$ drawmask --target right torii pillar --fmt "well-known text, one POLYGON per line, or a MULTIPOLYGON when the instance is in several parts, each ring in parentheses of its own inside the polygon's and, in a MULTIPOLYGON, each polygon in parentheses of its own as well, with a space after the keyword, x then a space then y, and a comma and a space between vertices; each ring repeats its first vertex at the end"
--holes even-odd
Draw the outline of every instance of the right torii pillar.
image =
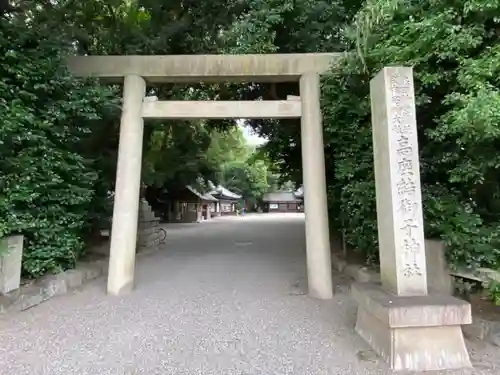
POLYGON ((354 284, 351 291, 358 304, 356 330, 372 347, 376 352, 388 362, 393 370, 424 371, 454 369, 471 366, 460 325, 471 323, 471 309, 469 303, 447 295, 428 295, 418 148, 415 103, 412 69, 407 67, 386 67, 370 82, 377 212, 381 275, 382 285, 370 284, 354 284))

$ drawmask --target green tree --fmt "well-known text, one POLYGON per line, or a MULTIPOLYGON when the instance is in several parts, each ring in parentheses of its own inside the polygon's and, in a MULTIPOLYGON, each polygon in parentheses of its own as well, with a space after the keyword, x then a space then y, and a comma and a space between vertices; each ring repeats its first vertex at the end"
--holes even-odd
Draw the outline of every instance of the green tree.
MULTIPOLYGON (((119 120, 118 101, 120 94, 119 89, 103 87, 71 77, 64 69, 64 56, 71 54, 176 54, 216 52, 219 48, 221 31, 232 22, 241 5, 238 1, 221 0, 208 3, 176 1, 165 4, 159 1, 124 1, 120 0, 79 2, 63 1, 25 1, 13 12, 0 14, 2 56, 0 90, 4 130, 0 137, 3 147, 0 153, 2 172, 0 179, 0 236, 18 232, 27 235, 24 266, 25 273, 32 276, 72 266, 82 251, 84 236, 89 227, 109 215, 108 193, 114 188, 119 120)), ((206 161, 205 153, 210 143, 210 128, 228 126, 224 123, 212 124, 177 122, 146 125, 144 180, 149 184, 183 183, 214 172, 213 165, 206 161)), ((191 98, 213 96, 215 88, 197 85, 160 85, 147 90, 161 98, 191 98)))
MULTIPOLYGON (((57 23, 64 26, 67 34, 72 36, 80 54, 166 54, 217 53, 219 46, 221 30, 233 21, 233 13, 242 5, 228 0, 219 0, 208 3, 200 2, 171 1, 167 4, 161 1, 132 1, 114 0, 110 1, 92 0, 87 2, 61 1, 56 6, 48 5, 45 13, 48 22, 57 23)), ((143 181, 147 186, 174 187, 191 183, 201 177, 206 179, 212 177, 215 171, 204 156, 210 141, 210 130, 215 127, 228 127, 223 123, 175 121, 156 121, 145 123, 143 181)), ((207 99, 214 96, 218 86, 161 84, 148 87, 148 94, 157 96, 161 100, 187 100, 207 99)), ((115 156, 102 162, 116 161, 116 137, 119 117, 111 127, 115 133, 114 137, 101 138, 100 148, 115 156)), ((112 189, 114 180, 102 182, 112 189)), ((108 167, 110 163, 101 165, 102 168, 108 167)))
POLYGON ((242 130, 235 126, 227 131, 214 131, 212 134, 212 141, 206 155, 215 170, 216 168, 215 180, 227 188, 242 195, 249 207, 254 207, 270 187, 268 180, 269 171, 268 160, 264 158, 262 153, 258 150, 250 146, 244 138, 242 130))
POLYGON ((0 237, 16 233, 26 235, 23 270, 26 275, 32 276, 73 266, 83 247, 82 236, 88 223, 87 218, 93 201, 95 185, 100 174, 93 169, 94 160, 86 157, 80 151, 88 139, 94 121, 104 119, 114 111, 112 90, 101 87, 92 82, 84 82, 71 77, 65 69, 63 57, 70 50, 65 40, 53 35, 46 27, 36 22, 36 14, 17 13, 8 17, 0 17, 0 112, 2 119, 2 130, 0 139, 0 237))
MULTIPOLYGON (((344 1, 312 0, 248 0, 246 10, 223 35, 225 43, 223 51, 231 53, 295 53, 318 52, 343 52, 346 48, 343 31, 347 23, 354 15, 363 3, 359 0, 344 1)), ((298 120, 253 120, 248 123, 261 135, 269 139, 265 147, 268 154, 274 163, 281 166, 280 173, 282 179, 293 181, 300 185, 302 180, 300 138, 300 125, 298 120)), ((237 93, 239 97, 250 100, 257 99, 273 100, 286 99, 286 95, 299 95, 297 83, 283 83, 281 84, 253 84, 247 89, 240 89, 237 93)))
MULTIPOLYGON (((80 2, 22 1, 20 10, 1 16, 0 108, 4 123, 0 153, 0 197, 0 235, 21 232, 28 237, 24 272, 33 275, 72 266, 82 247, 83 234, 91 223, 105 215, 108 191, 113 190, 119 122, 118 107, 119 90, 70 77, 62 66, 65 54, 143 54, 321 52, 351 51, 323 82, 323 102, 327 180, 333 229, 346 229, 348 244, 364 252, 368 260, 376 260, 376 222, 368 87, 370 78, 384 65, 402 64, 414 66, 418 104, 418 122, 427 236, 441 236, 450 247, 449 258, 456 265, 499 267, 498 237, 499 181, 499 84, 498 1, 433 1, 361 0, 341 1, 313 0, 216 0, 211 2, 94 0, 80 2)), ((143 180, 149 186, 171 186, 210 178, 257 201, 263 193, 288 181, 301 183, 300 127, 297 121, 249 121, 250 126, 270 141, 258 152, 249 148, 235 124, 227 121, 173 122, 158 121, 146 124, 145 136, 143 180)), ((148 87, 148 93, 162 99, 282 99, 299 91, 296 84, 208 85, 159 85, 148 87)))
MULTIPOLYGON (((218 171, 225 169, 227 164, 246 161, 251 156, 251 147, 248 145, 240 128, 234 125, 226 130, 213 130, 211 134, 211 143, 206 153, 206 157, 211 166, 218 171)), ((222 176, 215 176, 220 179, 222 176)))
POLYGON ((145 150, 143 173, 143 181, 147 186, 177 187, 193 183, 198 177, 211 178, 215 172, 214 166, 206 156, 211 142, 210 131, 205 125, 193 122, 172 122, 155 125, 148 125, 152 127, 145 150))
MULTIPOLYGON (((373 75, 385 65, 410 65, 414 67, 417 96, 419 139, 421 150, 422 178, 427 236, 444 238, 450 250, 448 255, 453 264, 471 267, 486 266, 498 267, 500 255, 498 251, 499 157, 498 120, 499 108, 498 52, 498 18, 500 3, 479 1, 412 1, 384 0, 328 2, 319 0, 306 0, 278 2, 271 0, 251 0, 245 12, 225 33, 226 51, 241 53, 284 52, 351 51, 323 82, 323 102, 327 178, 332 227, 339 230, 344 226, 351 246, 364 252, 368 260, 377 261, 376 214, 370 117, 369 82, 373 75)), ((300 182, 300 128, 296 122, 252 121, 251 125, 269 140, 266 150, 282 178, 300 182)), ((296 86, 287 84, 273 85, 258 84, 237 92, 243 98, 283 99, 288 94, 298 94, 296 86)))
POLYGON ((327 146, 332 154, 334 181, 330 188, 330 201, 337 211, 350 214, 343 215, 348 231, 348 241, 355 247, 373 255, 376 239, 376 225, 371 143, 370 108, 368 95, 369 79, 385 65, 408 65, 414 67, 417 101, 417 111, 426 231, 427 236, 443 238, 449 246, 448 257, 454 265, 500 267, 500 258, 498 237, 499 171, 499 127, 500 99, 497 61, 499 57, 498 18, 500 2, 442 1, 418 1, 410 2, 374 1, 368 3, 358 14, 352 26, 352 45, 358 53, 346 58, 325 82, 324 88, 327 146))

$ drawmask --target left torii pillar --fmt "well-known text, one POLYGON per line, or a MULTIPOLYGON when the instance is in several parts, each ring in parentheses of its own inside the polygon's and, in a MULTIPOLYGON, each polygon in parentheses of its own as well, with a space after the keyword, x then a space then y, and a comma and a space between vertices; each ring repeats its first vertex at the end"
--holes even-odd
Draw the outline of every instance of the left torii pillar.
POLYGON ((141 180, 143 133, 144 122, 142 116, 142 104, 145 96, 146 86, 145 80, 141 77, 136 75, 129 75, 124 77, 123 97, 116 179, 110 250, 109 268, 107 290, 110 295, 118 295, 129 292, 133 289, 135 263, 139 200, 141 180))

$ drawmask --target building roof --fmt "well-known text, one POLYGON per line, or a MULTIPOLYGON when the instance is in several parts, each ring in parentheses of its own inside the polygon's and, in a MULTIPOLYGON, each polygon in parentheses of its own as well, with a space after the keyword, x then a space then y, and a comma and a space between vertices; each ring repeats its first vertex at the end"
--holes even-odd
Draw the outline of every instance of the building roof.
POLYGON ((265 202, 292 202, 290 203, 298 202, 302 202, 302 199, 301 199, 295 195, 296 194, 292 191, 277 191, 279 192, 275 192, 269 193, 264 195, 263 200, 265 202))
POLYGON ((213 190, 209 192, 210 195, 217 196, 220 198, 218 199, 238 200, 242 198, 242 196, 232 192, 229 190, 220 185, 216 186, 213 190))
POLYGON ((212 194, 207 193, 202 196, 202 199, 208 201, 216 202, 219 200, 211 195, 212 194))
POLYGON ((302 198, 304 197, 304 193, 303 186, 300 186, 294 193, 294 195, 298 198, 302 198))
POLYGON ((192 193, 202 200, 207 201, 213 201, 215 202, 219 200, 217 199, 210 194, 209 193, 203 194, 202 194, 195 189, 191 186, 190 185, 186 185, 186 188, 192 193))

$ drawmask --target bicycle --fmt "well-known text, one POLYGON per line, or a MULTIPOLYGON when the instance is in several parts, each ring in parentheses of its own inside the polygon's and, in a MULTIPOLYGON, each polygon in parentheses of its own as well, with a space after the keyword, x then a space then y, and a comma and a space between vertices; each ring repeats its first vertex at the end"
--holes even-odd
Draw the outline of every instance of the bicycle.
POLYGON ((160 236, 160 244, 162 244, 166 242, 167 235, 167 231, 164 228, 160 227, 160 233, 161 231, 159 238, 160 236))

